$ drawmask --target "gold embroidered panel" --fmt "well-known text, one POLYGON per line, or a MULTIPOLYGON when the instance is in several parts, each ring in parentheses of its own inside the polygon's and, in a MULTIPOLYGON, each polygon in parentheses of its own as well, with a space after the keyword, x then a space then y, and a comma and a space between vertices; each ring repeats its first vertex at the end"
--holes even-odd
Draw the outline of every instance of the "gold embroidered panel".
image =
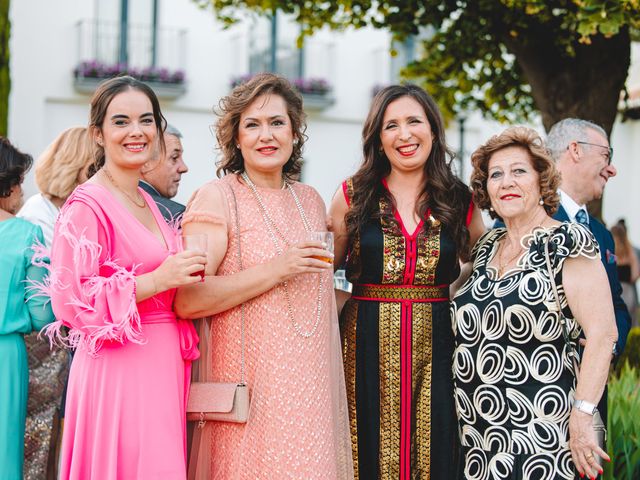
POLYGON ((417 248, 416 269, 414 283, 421 285, 433 285, 435 282, 436 270, 440 255, 440 246, 441 224, 437 219, 433 221, 429 221, 429 225, 428 229, 424 229, 418 236, 417 248))
POLYGON ((415 410, 415 425, 412 425, 412 449, 411 456, 412 462, 411 466, 412 476, 417 474, 417 478, 430 478, 431 410, 432 357, 432 303, 415 303, 411 306, 413 311, 412 366, 412 380, 413 402, 415 410))
MULTIPOLYGON (((386 216, 381 216, 381 224, 383 236, 383 263, 382 284, 403 284, 406 259, 406 251, 405 238, 399 230, 397 225, 386 216)), ((387 201, 383 196, 380 200, 380 211, 386 213, 391 211, 387 201)))
POLYGON ((354 476, 356 480, 359 478, 358 471, 358 450, 357 427, 356 390, 356 332, 359 302, 349 300, 345 305, 342 313, 341 330, 341 336, 343 357, 349 414, 353 458, 354 476))

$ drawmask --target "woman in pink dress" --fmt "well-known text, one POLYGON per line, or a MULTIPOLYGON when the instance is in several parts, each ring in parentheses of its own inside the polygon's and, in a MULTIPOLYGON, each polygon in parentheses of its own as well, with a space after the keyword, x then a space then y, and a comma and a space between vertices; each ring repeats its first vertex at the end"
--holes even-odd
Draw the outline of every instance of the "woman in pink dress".
POLYGON ((49 337, 76 348, 69 377, 60 471, 60 479, 184 479, 186 475, 185 434, 185 408, 191 361, 197 357, 197 337, 190 322, 177 320, 172 308, 176 287, 199 281, 190 274, 204 268, 206 257, 187 251, 178 253, 177 236, 167 225, 153 200, 137 186, 141 168, 163 144, 164 121, 156 96, 149 87, 130 77, 119 77, 105 82, 99 86, 91 102, 90 129, 97 144, 96 173, 90 180, 76 189, 63 207, 54 232, 48 290, 57 322, 46 331, 49 337), (68 335, 62 336, 62 325, 69 328, 68 335))
POLYGON ((301 97, 284 78, 263 73, 237 88, 221 102, 221 117, 217 125, 217 138, 224 155, 220 169, 228 175, 204 185, 190 201, 183 222, 184 233, 207 233, 210 239, 205 282, 180 289, 176 299, 176 312, 186 318, 212 316, 207 374, 210 381, 234 382, 240 379, 242 352, 242 326, 244 322, 246 382, 250 390, 251 402, 248 421, 244 424, 209 422, 202 436, 209 448, 200 448, 199 469, 193 473, 197 479, 353 479, 346 398, 332 276, 332 265, 314 257, 332 257, 321 242, 309 240, 309 231, 326 231, 326 215, 323 201, 314 189, 293 180, 300 171, 304 133, 304 116, 301 97), (238 241, 240 245, 241 266, 238 257, 238 241), (243 323, 241 303, 245 312, 243 323))

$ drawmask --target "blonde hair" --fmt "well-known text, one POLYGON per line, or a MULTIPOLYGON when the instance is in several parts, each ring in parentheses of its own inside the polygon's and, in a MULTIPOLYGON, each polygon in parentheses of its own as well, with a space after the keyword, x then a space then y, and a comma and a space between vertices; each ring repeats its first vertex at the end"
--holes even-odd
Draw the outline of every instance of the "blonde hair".
POLYGON ((81 175, 87 173, 87 169, 95 161, 93 144, 85 127, 72 127, 62 132, 47 148, 40 156, 37 161, 35 171, 35 179, 40 192, 48 196, 66 199, 79 184, 81 175))

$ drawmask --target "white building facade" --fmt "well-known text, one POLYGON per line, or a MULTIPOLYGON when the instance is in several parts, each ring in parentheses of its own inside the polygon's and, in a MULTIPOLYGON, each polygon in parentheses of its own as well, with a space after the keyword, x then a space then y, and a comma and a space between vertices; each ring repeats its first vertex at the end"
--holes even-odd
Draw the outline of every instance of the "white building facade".
MULTIPOLYGON (((184 84, 167 84, 166 92, 158 91, 164 116, 183 133, 184 157, 190 170, 185 174, 176 200, 184 203, 201 184, 214 177, 218 154, 211 126, 216 120, 213 110, 220 98, 229 93, 233 79, 262 69, 271 59, 271 25, 268 20, 250 15, 239 24, 226 30, 215 19, 211 11, 199 8, 192 0, 16 0, 11 3, 11 66, 12 88, 10 100, 9 137, 15 145, 37 157, 60 132, 70 126, 87 125, 91 82, 74 76, 74 70, 84 61, 99 60, 109 65, 122 60, 123 50, 130 65, 139 69, 153 66, 184 73, 184 84), (122 3, 128 4, 126 19, 128 39, 123 49, 121 43, 122 3)), ((330 93, 306 96, 308 124, 303 181, 315 187, 327 203, 341 181, 355 171, 361 159, 361 130, 375 87, 394 82, 399 64, 390 55, 390 34, 370 29, 341 32, 321 31, 306 41, 302 53, 295 48, 297 26, 279 17, 275 54, 278 69, 291 77, 322 78, 332 86, 330 93)), ((640 203, 640 189, 634 187, 640 179, 640 166, 633 161, 633 154, 640 145, 640 122, 630 121, 615 127, 612 141, 615 151, 614 161, 621 174, 609 182, 605 196, 604 217, 609 223, 626 216, 633 242, 640 245, 640 216, 635 209, 640 203)), ((461 175, 466 181, 470 172, 468 157, 474 148, 505 127, 471 114, 464 128, 465 160, 461 175)), ((447 139, 454 150, 459 151, 459 128, 453 121, 447 139)), ((31 172, 25 184, 26 196, 36 192, 31 172)), ((640 52, 634 48, 635 65, 640 65, 640 52)), ((633 72, 640 87, 640 72, 633 72)))

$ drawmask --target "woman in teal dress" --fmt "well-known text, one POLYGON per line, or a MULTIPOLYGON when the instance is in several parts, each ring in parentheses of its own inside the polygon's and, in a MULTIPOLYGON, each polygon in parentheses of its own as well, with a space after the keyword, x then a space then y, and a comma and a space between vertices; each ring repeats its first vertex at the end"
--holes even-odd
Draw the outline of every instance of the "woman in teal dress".
POLYGON ((7 139, 0 138, 0 244, 2 248, 0 252, 0 477, 4 480, 23 479, 24 434, 28 392, 28 368, 24 334, 40 329, 53 320, 53 314, 47 299, 29 293, 29 285, 33 282, 41 282, 46 271, 37 264, 43 259, 35 259, 33 245, 43 244, 44 239, 41 228, 14 216, 22 202, 22 183, 25 174, 32 164, 32 158, 14 148, 7 139))

